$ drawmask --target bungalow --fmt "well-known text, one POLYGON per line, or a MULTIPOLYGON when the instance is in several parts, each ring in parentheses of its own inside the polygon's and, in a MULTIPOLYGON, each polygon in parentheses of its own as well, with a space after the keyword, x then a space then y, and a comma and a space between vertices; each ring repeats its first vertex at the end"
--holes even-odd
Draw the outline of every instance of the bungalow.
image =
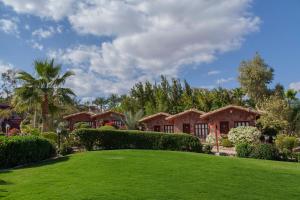
POLYGON ((246 108, 239 106, 230 105, 207 113, 195 109, 191 109, 174 115, 171 115, 167 113, 158 113, 144 118, 139 121, 144 124, 147 130, 162 132, 173 133, 185 133, 192 134, 202 139, 206 138, 208 134, 212 133, 223 134, 227 134, 231 128, 242 126, 255 126, 257 118, 260 116, 260 113, 252 109, 246 108))
POLYGON ((109 123, 118 127, 124 126, 123 125, 123 123, 124 115, 121 113, 113 111, 107 111, 105 112, 96 114, 89 112, 80 112, 68 115, 62 118, 68 122, 69 131, 74 129, 74 124, 78 122, 85 122, 89 123, 91 127, 96 128, 104 125, 109 123))
MULTIPOLYGON (((20 125, 22 120, 23 119, 14 112, 12 113, 7 115, 7 117, 4 117, 0 118, 0 123, 1 127, 0 128, 0 132, 6 132, 8 127, 10 128, 8 129, 14 129, 12 128, 20 129, 20 125)), ((0 110, 1 112, 5 112, 6 110, 10 110, 11 108, 12 107, 6 104, 0 104, 0 110)))

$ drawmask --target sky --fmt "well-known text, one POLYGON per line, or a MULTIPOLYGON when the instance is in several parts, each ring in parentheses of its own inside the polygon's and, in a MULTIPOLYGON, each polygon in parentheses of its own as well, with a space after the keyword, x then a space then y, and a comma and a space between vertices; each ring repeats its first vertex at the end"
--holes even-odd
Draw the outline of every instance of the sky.
POLYGON ((72 70, 76 74, 65 84, 74 90, 79 98, 91 98, 99 96, 106 96, 112 93, 125 94, 136 82, 148 80, 153 82, 159 80, 161 74, 186 80, 194 87, 214 88, 220 86, 227 88, 238 87, 238 67, 241 61, 251 59, 258 51, 269 66, 274 67, 275 75, 273 84, 280 83, 289 88, 300 90, 300 66, 299 62, 300 54, 300 0, 163 0, 114 0, 4 0, 0 0, 0 72, 10 69, 23 70, 33 73, 33 61, 39 59, 49 59, 54 58, 56 62, 62 64, 64 70, 72 70))

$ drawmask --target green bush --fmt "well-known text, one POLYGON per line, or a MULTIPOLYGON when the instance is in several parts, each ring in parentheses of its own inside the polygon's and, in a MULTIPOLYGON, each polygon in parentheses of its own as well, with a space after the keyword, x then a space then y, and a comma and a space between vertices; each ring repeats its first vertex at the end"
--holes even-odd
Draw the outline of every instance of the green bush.
POLYGON ((270 144, 258 144, 253 147, 251 155, 252 158, 260 159, 271 160, 277 160, 278 158, 278 151, 274 145, 270 144))
POLYGON ((87 122, 78 122, 74 124, 74 129, 91 128, 91 125, 87 122))
POLYGON ((204 144, 202 149, 203 153, 210 154, 212 153, 213 145, 209 144, 204 144))
POLYGON ((51 141, 52 143, 56 144, 58 140, 58 135, 54 132, 45 132, 41 133, 41 135, 42 137, 47 139, 51 141))
POLYGON ((52 143, 46 139, 34 136, 16 136, 12 137, 0 137, 0 168, 6 168, 26 164, 43 160, 51 157, 55 155, 56 151, 52 143))
POLYGON ((173 150, 183 151, 202 152, 202 146, 198 138, 187 134, 168 134, 164 133, 150 132, 127 130, 110 130, 88 129, 79 129, 74 131, 74 134, 77 135, 81 143, 87 150, 91 150, 95 147, 102 149, 150 149, 173 150))
POLYGON ((294 159, 293 153, 293 149, 298 146, 299 146, 299 142, 297 138, 293 136, 289 136, 284 134, 280 134, 276 136, 275 144, 278 149, 282 160, 285 160, 294 159))
POLYGON ((60 153, 61 155, 65 155, 72 154, 73 153, 73 149, 71 145, 69 143, 65 142, 66 143, 63 143, 60 149, 60 153))
POLYGON ((103 126, 102 126, 97 129, 101 130, 115 130, 117 129, 113 126, 107 125, 103 126))
POLYGON ((253 151, 253 146, 247 143, 240 143, 236 145, 236 152, 238 157, 241 157, 246 158, 250 157, 253 151))
POLYGON ((221 141, 221 145, 224 147, 233 147, 233 146, 232 142, 228 139, 227 138, 223 138, 221 141))
POLYGON ((245 143, 253 144, 254 143, 258 143, 261 135, 261 133, 256 127, 246 126, 240 126, 242 127, 233 128, 229 131, 228 135, 228 139, 234 144, 245 143))

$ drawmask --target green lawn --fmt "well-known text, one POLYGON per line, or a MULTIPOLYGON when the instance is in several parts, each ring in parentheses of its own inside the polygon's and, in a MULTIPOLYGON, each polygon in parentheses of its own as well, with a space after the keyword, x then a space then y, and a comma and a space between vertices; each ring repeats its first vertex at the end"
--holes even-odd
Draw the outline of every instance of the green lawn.
POLYGON ((224 157, 219 157, 201 154, 179 152, 157 151, 127 150, 117 150, 115 151, 101 151, 76 154, 58 161, 46 163, 26 168, 4 172, 0 172, 0 198, 4 199, 19 200, 23 199, 30 200, 56 199, 67 200, 74 200, 79 199, 86 200, 101 199, 105 200, 116 199, 124 200, 128 199, 147 200, 188 199, 186 200, 214 199, 300 199, 300 164, 224 157))

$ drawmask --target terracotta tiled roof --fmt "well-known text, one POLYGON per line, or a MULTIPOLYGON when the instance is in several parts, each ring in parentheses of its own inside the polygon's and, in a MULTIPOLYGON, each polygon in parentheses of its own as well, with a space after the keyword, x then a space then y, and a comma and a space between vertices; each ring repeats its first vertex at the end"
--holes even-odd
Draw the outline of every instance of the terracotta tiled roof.
POLYGON ((106 112, 99 113, 92 116, 92 118, 95 118, 103 116, 111 113, 112 114, 120 115, 121 116, 125 116, 123 115, 125 114, 114 111, 104 111, 106 112))
POLYGON ((162 112, 161 112, 151 115, 145 117, 138 121, 140 122, 144 122, 159 116, 163 116, 167 117, 171 115, 170 114, 162 112))
POLYGON ((74 113, 63 117, 63 119, 68 119, 79 115, 84 114, 89 115, 91 118, 94 114, 95 113, 87 112, 76 112, 78 113, 74 113))
POLYGON ((205 118, 212 115, 217 113, 220 112, 221 112, 228 109, 236 109, 251 113, 255 114, 260 115, 261 113, 251 108, 248 108, 240 106, 233 105, 229 105, 224 107, 223 107, 210 112, 204 114, 199 117, 201 118, 205 118))
POLYGON ((166 120, 170 120, 181 116, 192 112, 195 113, 200 114, 198 115, 202 115, 206 113, 205 112, 197 110, 198 109, 191 109, 184 111, 180 113, 173 115, 170 116, 166 118, 166 120))

